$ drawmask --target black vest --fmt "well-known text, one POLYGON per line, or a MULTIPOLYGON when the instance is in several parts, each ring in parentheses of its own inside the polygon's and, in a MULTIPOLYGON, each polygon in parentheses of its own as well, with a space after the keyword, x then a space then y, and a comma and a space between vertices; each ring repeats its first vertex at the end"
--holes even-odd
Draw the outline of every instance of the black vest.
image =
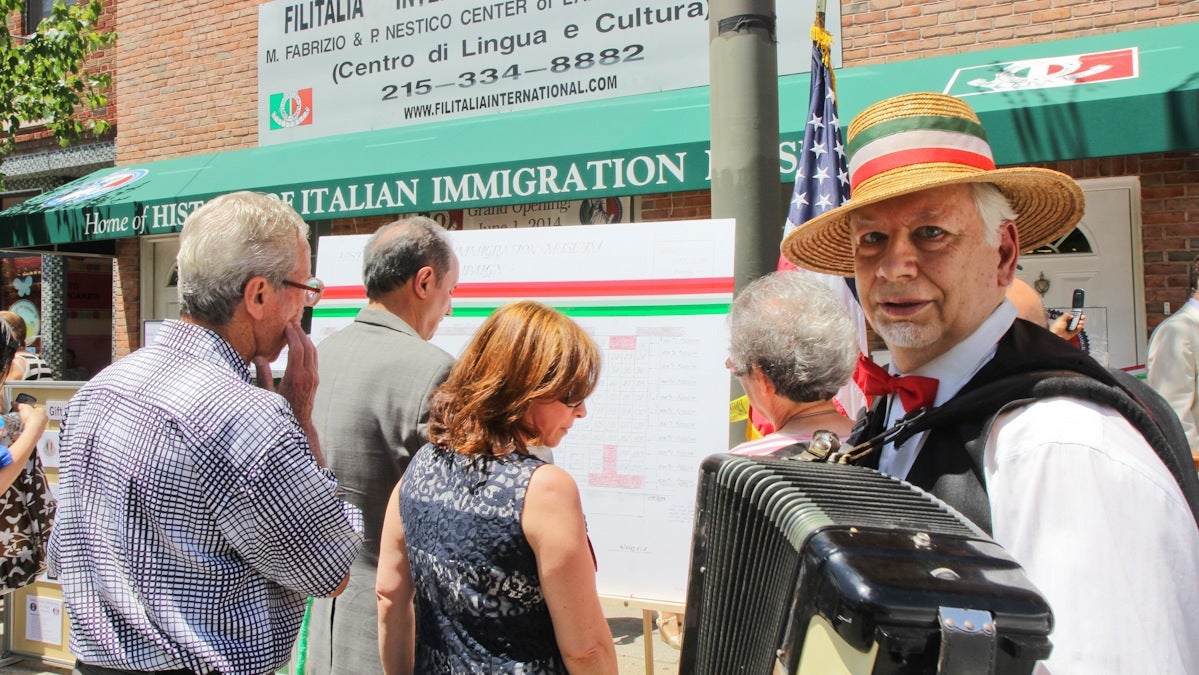
MULTIPOLYGON (((954 402, 973 393, 983 395, 982 389, 1004 378, 1039 371, 1066 371, 1064 375, 1080 374, 1086 377, 1059 378, 1010 398, 987 405, 956 407, 953 413, 934 422, 906 479, 951 505, 990 534, 991 516, 983 472, 984 430, 988 429, 1001 405, 1017 400, 1025 401, 1056 395, 1068 395, 1109 405, 1126 417, 1144 436, 1179 483, 1194 512, 1199 513, 1199 489, 1181 426, 1172 410, 1148 386, 1122 372, 1109 370, 1064 340, 1031 323, 1018 319, 999 341, 994 357, 949 401, 930 413, 949 410, 954 402)), ((884 432, 886 420, 885 397, 879 397, 850 440, 853 445, 884 432)), ((864 457, 860 463, 877 469, 879 451, 864 457)))

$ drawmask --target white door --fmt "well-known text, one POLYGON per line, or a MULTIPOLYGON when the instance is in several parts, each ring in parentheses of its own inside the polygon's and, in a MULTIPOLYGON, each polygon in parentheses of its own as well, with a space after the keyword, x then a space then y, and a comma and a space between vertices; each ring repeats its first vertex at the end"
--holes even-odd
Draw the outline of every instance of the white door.
POLYGON ((143 296, 146 300, 142 307, 142 319, 147 320, 179 319, 179 306, 177 292, 177 275, 175 269, 175 262, 179 247, 178 235, 164 238, 144 238, 142 244, 142 277, 143 296))
POLYGON ((1101 363, 1120 368, 1144 364, 1146 343, 1142 270, 1139 179, 1133 177, 1080 180, 1086 196, 1086 212, 1077 229, 1062 239, 1021 258, 1017 276, 1043 292, 1043 299, 1048 309, 1068 309, 1074 288, 1084 288, 1086 325, 1083 341, 1101 363))

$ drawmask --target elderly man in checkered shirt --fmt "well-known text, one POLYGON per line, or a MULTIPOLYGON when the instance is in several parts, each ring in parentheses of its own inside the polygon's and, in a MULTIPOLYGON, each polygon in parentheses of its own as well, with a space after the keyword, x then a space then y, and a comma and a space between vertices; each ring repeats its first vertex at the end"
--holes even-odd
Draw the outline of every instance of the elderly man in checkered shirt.
POLYGON ((304 308, 316 303, 324 286, 311 276, 307 225, 289 205, 265 195, 242 192, 217 197, 187 218, 181 235, 178 268, 181 321, 167 321, 154 343, 113 364, 90 381, 70 400, 62 426, 58 519, 50 543, 51 573, 59 576, 67 606, 77 673, 85 675, 136 672, 256 675, 272 672, 288 660, 302 618, 306 596, 333 596, 345 589, 351 564, 362 546, 361 513, 335 496, 336 479, 325 467, 310 420, 317 379, 316 349, 298 325, 304 308), (289 364, 276 392, 268 368, 287 345, 289 364), (250 361, 256 364, 262 388, 251 384, 250 361))

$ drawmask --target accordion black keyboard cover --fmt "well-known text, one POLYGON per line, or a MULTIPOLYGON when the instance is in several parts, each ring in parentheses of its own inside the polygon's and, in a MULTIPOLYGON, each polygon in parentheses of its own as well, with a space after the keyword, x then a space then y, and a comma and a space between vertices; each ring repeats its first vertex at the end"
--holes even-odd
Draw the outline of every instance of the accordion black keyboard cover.
POLYGON ((940 640, 938 609, 948 607, 990 612, 997 640, 995 665, 988 672, 1029 673, 1037 660, 1049 656, 1052 618, 1048 605, 1017 564, 997 543, 949 506, 914 486, 867 468, 837 464, 719 455, 704 460, 698 485, 680 672, 686 675, 742 673, 796 673, 810 624, 818 618, 851 650, 876 653, 870 673, 936 673, 940 640))

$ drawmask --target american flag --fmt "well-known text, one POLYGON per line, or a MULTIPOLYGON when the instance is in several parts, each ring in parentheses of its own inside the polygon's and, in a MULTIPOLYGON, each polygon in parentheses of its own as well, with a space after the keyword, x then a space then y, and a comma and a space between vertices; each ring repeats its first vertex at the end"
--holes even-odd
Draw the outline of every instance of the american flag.
MULTIPOLYGON (((836 97, 831 70, 825 62, 821 46, 814 40, 809 109, 793 193, 783 234, 784 237, 799 225, 814 217, 843 204, 849 199, 849 180, 842 135, 836 109, 836 97)), ((794 264, 780 256, 779 269, 795 269, 794 264)))
MULTIPOLYGON (((850 185, 843 140, 837 113, 835 86, 828 49, 832 39, 822 28, 814 27, 811 75, 810 103, 794 189, 783 234, 784 237, 799 225, 814 217, 839 206, 849 199, 850 185)), ((856 327, 859 351, 867 352, 865 321, 852 279, 802 270, 824 282, 844 304, 856 327)), ((866 403, 866 398, 851 381, 836 396, 838 404, 853 418, 866 403)), ((780 255, 778 270, 796 270, 795 265, 780 255)))

